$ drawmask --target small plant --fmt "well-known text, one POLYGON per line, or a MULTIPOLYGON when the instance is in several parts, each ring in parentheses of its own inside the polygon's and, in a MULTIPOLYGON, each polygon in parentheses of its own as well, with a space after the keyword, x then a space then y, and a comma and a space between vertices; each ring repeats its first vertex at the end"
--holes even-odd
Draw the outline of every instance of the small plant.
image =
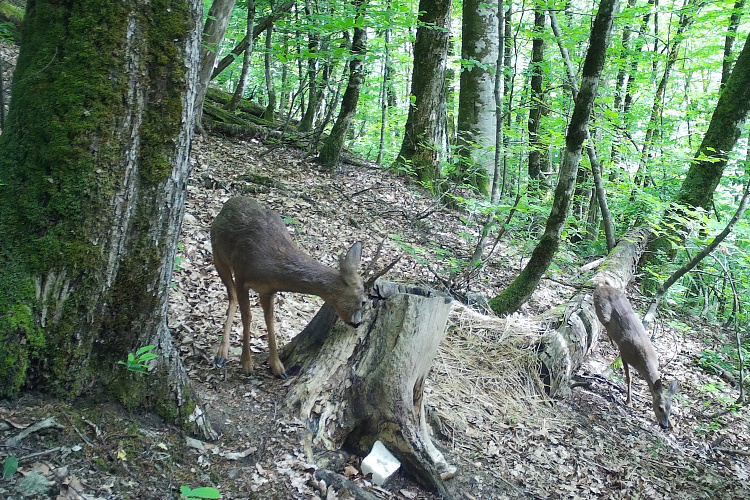
POLYGON ((119 364, 125 365, 128 370, 139 373, 146 373, 148 370, 147 362, 152 359, 157 358, 156 354, 149 352, 156 346, 152 345, 139 348, 135 353, 129 353, 127 361, 118 361, 119 364))
POLYGON ((221 498, 221 493, 216 489, 212 487, 200 487, 192 490, 189 486, 183 485, 180 490, 180 498, 189 500, 198 499, 216 499, 221 498))
MULTIPOLYGON (((173 271, 179 271, 182 263, 185 259, 178 254, 176 254, 174 260, 173 267, 173 271)), ((184 247, 182 243, 178 243, 178 250, 179 252, 184 254, 184 247)))
POLYGON ((4 462, 3 473, 3 479, 7 479, 13 476, 17 470, 18 466, 18 459, 14 456, 8 456, 4 462))

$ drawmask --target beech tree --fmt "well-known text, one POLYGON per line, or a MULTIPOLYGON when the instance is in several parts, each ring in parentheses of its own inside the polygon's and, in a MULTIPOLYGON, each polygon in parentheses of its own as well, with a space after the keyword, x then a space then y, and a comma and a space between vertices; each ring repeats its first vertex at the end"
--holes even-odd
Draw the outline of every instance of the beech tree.
POLYGON ((566 137, 566 145, 560 170, 552 208, 546 223, 545 230, 533 252, 529 261, 519 275, 503 292, 492 299, 490 305, 497 314, 506 314, 514 311, 526 301, 538 284, 541 277, 548 268, 559 246, 561 234, 568 214, 584 141, 588 133, 588 122, 597 92, 601 73, 605 59, 614 17, 617 10, 618 0, 602 0, 591 31, 589 46, 582 74, 581 88, 575 101, 575 105, 566 137))
POLYGON ((332 171, 337 165, 346 135, 356 110, 360 91, 364 81, 364 63, 363 59, 366 51, 366 42, 367 36, 366 29, 362 24, 364 19, 366 4, 366 0, 353 0, 353 6, 355 10, 353 35, 351 51, 352 57, 349 63, 349 78, 347 87, 342 99, 338 117, 320 152, 319 161, 325 167, 332 171))
POLYGON ((464 0, 463 5, 461 48, 462 69, 460 77, 460 86, 457 128, 458 153, 462 158, 462 175, 469 175, 470 182, 483 191, 487 191, 488 181, 494 174, 494 164, 492 150, 495 144, 495 104, 494 87, 495 77, 493 69, 497 56, 498 47, 497 32, 497 8, 477 0, 464 0))
POLYGON ((61 396, 74 396, 95 387, 114 393, 126 406, 146 405, 168 419, 210 438, 213 433, 192 390, 167 325, 167 298, 184 206, 198 66, 202 3, 197 0, 129 0, 118 2, 66 2, 39 0, 28 3, 6 128, 0 136, 0 304, 0 396, 8 397, 29 386, 61 396), (118 363, 143 346, 154 346, 149 376, 132 373, 118 363))
POLYGON ((405 166, 410 163, 409 169, 421 181, 430 183, 439 176, 440 170, 438 161, 441 139, 444 132, 445 110, 445 73, 450 32, 451 0, 420 0, 417 34, 414 49, 413 75, 411 85, 411 99, 402 143, 395 164, 405 166))

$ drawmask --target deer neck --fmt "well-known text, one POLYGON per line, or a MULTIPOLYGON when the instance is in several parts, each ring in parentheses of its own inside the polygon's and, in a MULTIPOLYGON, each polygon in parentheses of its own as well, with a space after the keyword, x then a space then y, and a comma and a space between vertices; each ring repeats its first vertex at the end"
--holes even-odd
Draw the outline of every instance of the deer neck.
POLYGON ((329 298, 335 291, 339 275, 338 271, 303 255, 290 258, 280 266, 277 280, 279 287, 279 291, 287 291, 320 296, 325 299, 329 298))

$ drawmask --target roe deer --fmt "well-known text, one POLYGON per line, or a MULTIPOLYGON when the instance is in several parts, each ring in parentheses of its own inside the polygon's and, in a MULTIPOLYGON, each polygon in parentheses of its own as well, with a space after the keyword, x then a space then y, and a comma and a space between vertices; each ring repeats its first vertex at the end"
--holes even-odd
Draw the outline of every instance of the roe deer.
POLYGON ((646 381, 652 396, 654 413, 660 426, 665 429, 672 428, 669 420, 672 396, 677 391, 677 380, 672 381, 667 389, 659 376, 657 354, 641 321, 635 313, 625 295, 618 290, 608 285, 599 285, 594 293, 594 303, 596 314, 599 320, 606 329, 607 334, 618 346, 627 384, 627 393, 626 404, 631 405, 631 382, 629 366, 633 367, 646 381))
POLYGON ((277 213, 246 197, 233 197, 226 202, 212 224, 210 232, 214 264, 228 292, 229 303, 223 335, 216 358, 217 365, 221 366, 226 362, 229 346, 229 336, 236 307, 240 307, 243 330, 243 340, 241 360, 244 374, 253 371, 249 342, 251 316, 248 290, 253 289, 258 293, 268 333, 269 364, 274 374, 284 379, 286 370, 278 357, 274 327, 274 300, 276 292, 287 291, 318 295, 331 305, 342 320, 356 328, 362 320, 362 313, 367 301, 362 280, 357 271, 361 259, 362 242, 355 243, 344 256, 339 256, 339 270, 322 265, 304 253, 293 243, 284 223, 277 213))

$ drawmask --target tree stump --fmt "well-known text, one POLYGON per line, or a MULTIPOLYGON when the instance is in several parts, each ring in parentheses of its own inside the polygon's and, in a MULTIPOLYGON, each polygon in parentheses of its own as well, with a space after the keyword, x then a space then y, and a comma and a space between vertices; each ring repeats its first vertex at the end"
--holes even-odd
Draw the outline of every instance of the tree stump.
POLYGON ((443 481, 455 472, 432 442, 426 422, 423 395, 424 381, 445 333, 451 298, 433 291, 378 280, 372 290, 373 307, 368 310, 360 327, 354 329, 340 321, 331 307, 325 304, 306 328, 282 350, 281 358, 290 373, 299 373, 298 379, 286 395, 285 405, 307 421, 313 444, 330 450, 348 446, 365 453, 377 439, 381 440, 419 482, 446 498, 451 497, 443 481))

